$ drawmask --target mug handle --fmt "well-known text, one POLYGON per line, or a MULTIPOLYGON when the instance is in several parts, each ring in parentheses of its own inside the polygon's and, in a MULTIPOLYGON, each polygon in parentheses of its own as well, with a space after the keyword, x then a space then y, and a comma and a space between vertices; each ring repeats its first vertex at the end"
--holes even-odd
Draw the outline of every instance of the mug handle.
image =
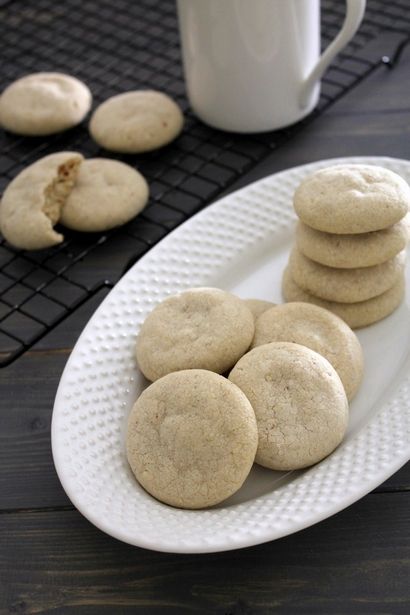
POLYGON ((336 55, 350 40, 356 32, 363 18, 366 4, 366 0, 347 0, 347 7, 345 19, 342 28, 336 37, 320 57, 319 60, 311 72, 302 84, 299 102, 301 108, 307 106, 314 87, 336 55))

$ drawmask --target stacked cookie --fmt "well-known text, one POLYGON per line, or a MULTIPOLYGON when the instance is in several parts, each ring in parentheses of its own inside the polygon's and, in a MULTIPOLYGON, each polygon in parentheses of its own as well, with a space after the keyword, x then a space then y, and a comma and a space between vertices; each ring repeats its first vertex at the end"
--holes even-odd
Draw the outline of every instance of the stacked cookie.
POLYGON ((404 294, 404 279, 405 251, 408 238, 408 216, 410 201, 410 187, 398 174, 384 168, 370 165, 350 164, 329 167, 316 172, 302 181, 294 194, 294 208, 300 219, 296 235, 296 244, 291 253, 288 266, 284 273, 282 289, 285 301, 301 301, 313 303, 326 308, 340 316, 353 328, 365 326, 378 321, 390 314, 400 303, 404 294))

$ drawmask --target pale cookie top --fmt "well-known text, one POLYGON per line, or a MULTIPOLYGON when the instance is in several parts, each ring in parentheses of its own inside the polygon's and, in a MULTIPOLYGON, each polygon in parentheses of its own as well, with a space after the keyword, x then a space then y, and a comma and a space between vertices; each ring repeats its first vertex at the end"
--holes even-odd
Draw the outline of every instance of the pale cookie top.
POLYGON ((405 265, 406 251, 404 250, 390 260, 378 265, 353 269, 347 269, 333 268, 317 263, 306 257, 295 247, 291 253, 289 261, 290 272, 295 282, 303 289, 323 299, 345 303, 352 303, 366 300, 381 294, 390 288, 401 276, 405 265))
POLYGON ((183 115, 177 104, 168 96, 162 92, 146 90, 128 92, 109 98, 96 109, 92 116, 89 127, 91 135, 98 144, 108 150, 125 153, 141 153, 159 148, 167 144, 177 137, 183 128, 183 115))
POLYGON ((315 229, 335 234, 352 234, 368 232, 385 228, 398 222, 410 210, 410 189, 406 181, 393 171, 377 166, 357 164, 348 164, 329 167, 316 172, 304 179, 296 190, 294 197, 294 209, 303 222, 315 229))
POLYGON ((255 320, 263 313, 267 310, 275 306, 275 303, 269 301, 258 299, 245 299, 244 301, 247 307, 249 308, 253 315, 255 320))
POLYGON ((184 369, 200 368, 222 373, 229 369, 247 350, 251 344, 254 332, 254 319, 250 311, 242 300, 232 294, 216 288, 194 288, 168 298, 158 305, 147 317, 142 326, 137 340, 136 353, 138 365, 145 376, 150 380, 155 380, 167 373, 184 369))
POLYGON ((67 196, 72 189, 79 166, 84 157, 76 152, 59 152, 40 159, 25 169, 10 182, 5 191, 0 206, 0 229, 6 240, 16 247, 33 250, 45 248, 63 242, 63 236, 52 229, 59 219, 61 208, 67 196))
POLYGON ((148 199, 148 186, 143 176, 137 171, 125 163, 109 159, 97 158, 83 161, 76 178, 75 186, 66 200, 61 213, 60 222, 67 227, 80 231, 91 232, 107 230, 126 223, 140 212, 146 204, 148 199))
POLYGON ((290 273, 289 268, 286 268, 283 276, 282 285, 282 290, 283 296, 286 301, 299 301, 312 303, 331 311, 341 317, 350 327, 355 328, 364 327, 377 322, 391 314, 400 304, 403 300, 405 289, 405 283, 403 272, 396 283, 389 289, 380 295, 364 301, 353 303, 343 303, 328 301, 315 296, 300 288, 294 281, 290 273))
POLYGON ((348 421, 348 403, 342 382, 333 367, 324 357, 304 346, 291 343, 270 343, 253 349, 241 358, 229 375, 229 379, 240 387, 251 403, 256 415, 259 439, 256 462, 266 467, 277 470, 292 470, 306 467, 316 463, 331 453, 343 439, 348 421))
POLYGON ((256 321, 254 339, 251 347, 255 347, 272 342, 292 342, 306 346, 324 356, 333 366, 337 372, 345 388, 346 394, 349 400, 353 398, 359 388, 363 375, 363 352, 358 338, 343 320, 328 310, 308 303, 300 302, 295 302, 276 306, 263 313, 256 321))
POLYGON ((312 228, 299 221, 296 232, 296 241, 298 249, 306 256, 315 261, 328 266, 339 268, 353 268, 377 265, 390 259, 406 247, 408 239, 408 230, 410 218, 409 213, 403 219, 386 229, 366 233, 341 235, 322 232, 312 228))
POLYGON ((258 440, 255 415, 248 400, 239 388, 221 376, 205 370, 185 370, 167 375, 148 387, 137 400, 129 416, 127 436, 127 457, 133 472, 140 483, 151 495, 172 506, 195 509, 214 505, 226 499, 240 488, 247 476, 254 461, 258 440))
POLYGON ((92 96, 88 87, 77 78, 61 73, 41 72, 28 75, 17 80, 5 89, 0 98, 0 123, 5 129, 18 134, 30 136, 36 136, 47 135, 63 131, 80 123, 88 112, 92 102, 92 96))

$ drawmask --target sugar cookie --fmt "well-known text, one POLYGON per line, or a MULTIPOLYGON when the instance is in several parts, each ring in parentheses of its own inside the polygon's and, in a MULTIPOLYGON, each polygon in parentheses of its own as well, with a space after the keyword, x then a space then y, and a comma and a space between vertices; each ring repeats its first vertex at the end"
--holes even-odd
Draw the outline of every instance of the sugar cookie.
POLYGON ((148 186, 143 176, 133 168, 119 161, 108 159, 96 158, 83 161, 77 175, 75 185, 65 202, 61 214, 60 222, 68 228, 87 232, 104 231, 123 224, 127 222, 138 214, 147 203, 148 195, 148 186))
POLYGON ((338 269, 319 264, 304 256, 298 249, 294 248, 291 253, 289 261, 290 272, 294 280, 298 285, 309 293, 326 300, 344 303, 352 303, 366 300, 381 294, 393 286, 402 274, 404 268, 406 255, 404 250, 390 260, 378 265, 353 269, 338 269))
POLYGON ((343 320, 331 312, 321 307, 303 302, 292 302, 273 307, 262 314, 255 323, 255 332, 252 347, 256 347, 270 342, 292 342, 306 346, 324 356, 331 364, 338 374, 344 386, 348 399, 351 400, 357 392, 363 377, 363 352, 358 338, 343 320))
POLYGON ((161 92, 149 90, 141 90, 128 92, 109 98, 96 109, 92 116, 89 127, 91 135, 98 144, 108 150, 125 153, 141 153, 159 148, 167 144, 177 137, 183 128, 183 115, 177 104, 168 96, 161 92))
POLYGON ((308 302, 325 308, 340 316, 350 327, 354 329, 367 326, 377 322, 383 319, 392 313, 400 304, 403 300, 405 289, 404 275, 402 274, 394 285, 389 289, 380 295, 364 301, 353 303, 341 303, 323 300, 301 289, 294 281, 288 267, 284 273, 282 283, 282 292, 283 296, 286 301, 299 301, 308 302))
POLYGON ((383 167, 360 164, 342 164, 322 169, 305 178, 294 192, 294 208, 300 219, 312 228, 330 233, 343 234, 363 233, 386 228, 398 222, 410 210, 410 189, 406 181, 397 174, 383 167))
POLYGON ((139 397, 130 414, 127 435, 127 457, 133 472, 140 483, 151 495, 172 506, 195 509, 212 506, 227 498, 239 489, 248 475, 254 460, 258 442, 255 414, 248 400, 239 388, 225 378, 209 371, 192 369, 176 372, 165 376, 149 386, 139 397))
POLYGON ((259 438, 256 462, 266 467, 277 470, 292 470, 306 467, 318 462, 331 453, 341 442, 345 433, 348 421, 348 403, 342 382, 333 367, 324 357, 304 346, 291 343, 270 343, 253 349, 241 358, 228 376, 245 394, 251 403, 256 416, 259 438))
POLYGON ((254 317, 241 299, 225 291, 215 288, 194 288, 168 298, 158 305, 148 316, 142 326, 137 340, 136 355, 139 367, 145 376, 152 381, 170 372, 186 369, 200 368, 222 373, 231 368, 238 359, 244 354, 251 344, 254 332, 254 317))
POLYGON ((6 129, 14 133, 30 136, 39 136, 48 135, 66 130, 80 123, 89 111, 92 101, 92 95, 89 89, 83 82, 67 74, 50 72, 41 72, 25 76, 10 84, 3 92, 0 98, 0 124, 6 129))
POLYGON ((5 190, 0 206, 0 228, 7 241, 16 247, 31 250, 46 248, 62 242, 64 238, 61 234, 54 231, 53 226, 58 222, 64 202, 73 187, 83 156, 76 152, 59 152, 40 159, 22 171, 12 180, 5 190))
POLYGON ((407 246, 408 222, 409 214, 404 218, 389 228, 367 233, 338 235, 315 230, 300 221, 297 226, 296 233, 296 244, 300 252, 312 260, 327 266, 339 268, 354 268, 372 266, 382 263, 392 258, 407 246))

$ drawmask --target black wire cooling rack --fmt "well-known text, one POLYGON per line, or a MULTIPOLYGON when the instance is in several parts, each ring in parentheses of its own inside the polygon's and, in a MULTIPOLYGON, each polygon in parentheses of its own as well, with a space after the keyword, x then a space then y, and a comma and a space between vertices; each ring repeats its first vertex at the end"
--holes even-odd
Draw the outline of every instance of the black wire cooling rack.
MULTIPOLYGON (((41 71, 60 71, 72 74, 85 81, 94 93, 94 106, 112 95, 131 89, 148 88, 165 91, 177 100, 185 113, 186 121, 183 133, 171 146, 147 155, 121 157, 104 152, 89 138, 86 123, 66 133, 48 138, 23 138, 0 131, 0 193, 17 173, 40 157, 59 150, 78 150, 86 156, 110 156, 123 160, 139 169, 149 181, 151 195, 149 205, 136 219, 120 229, 108 233, 80 235, 64 229, 65 242, 52 249, 35 252, 16 250, 0 238, 0 367, 9 364, 103 287, 112 287, 130 265, 171 230, 211 201, 241 175, 290 138, 341 96, 369 75, 380 64, 380 57, 369 58, 368 44, 387 30, 398 32, 403 46, 410 38, 410 6, 407 0, 369 0, 364 21, 355 38, 331 66, 322 82, 322 92, 318 107, 310 117, 291 128, 260 135, 238 136, 214 130, 200 123, 191 113, 186 100, 181 66, 175 4, 173 0, 38 0, 0 0, 0 27, 1 89, 26 73, 41 71)), ((322 37, 324 46, 334 37, 343 20, 345 3, 338 0, 322 0, 322 37)))

